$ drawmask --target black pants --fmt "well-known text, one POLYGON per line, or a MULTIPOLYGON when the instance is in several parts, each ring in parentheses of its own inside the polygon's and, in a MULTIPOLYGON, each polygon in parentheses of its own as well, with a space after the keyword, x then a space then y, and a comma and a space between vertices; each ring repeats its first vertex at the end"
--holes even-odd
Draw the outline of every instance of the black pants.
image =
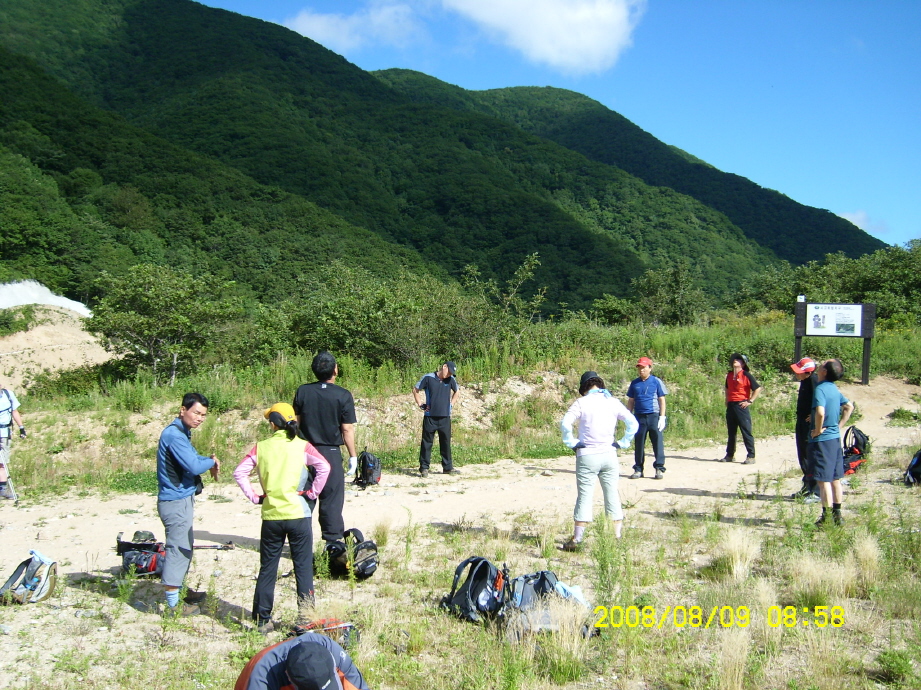
POLYGON ((655 469, 665 470, 664 447, 663 433, 658 431, 659 414, 655 413, 647 414, 634 414, 640 426, 634 438, 635 450, 635 463, 633 467, 635 472, 643 472, 645 456, 645 441, 648 433, 653 448, 655 469))
POLYGON ((803 475, 803 485, 804 489, 813 493, 818 493, 817 485, 813 477, 813 472, 810 460, 807 453, 808 445, 808 441, 811 429, 811 422, 801 419, 797 419, 795 430, 795 435, 798 459, 803 475))
POLYGON ((298 603, 308 600, 313 594, 313 540, 311 518, 302 518, 287 520, 268 520, 262 522, 260 548, 260 568, 253 600, 253 619, 261 623, 271 619, 274 602, 274 592, 280 558, 286 538, 289 544, 295 574, 298 603))
POLYGON ((726 417, 728 436, 726 451, 726 457, 733 458, 735 453, 737 436, 737 432, 741 431, 748 458, 755 458, 755 444, 752 432, 752 425, 750 412, 748 408, 742 408, 739 402, 727 402, 726 417))
POLYGON ((344 535, 344 527, 343 512, 345 496, 343 463, 341 450, 339 446, 332 446, 318 445, 317 450, 330 463, 330 470, 325 487, 319 496, 318 520, 322 537, 326 541, 342 540, 344 535))
POLYGON ((431 454, 435 433, 438 434, 442 468, 445 473, 453 469, 451 454, 451 416, 436 417, 432 416, 424 416, 423 422, 419 461, 421 470, 429 470, 431 454))

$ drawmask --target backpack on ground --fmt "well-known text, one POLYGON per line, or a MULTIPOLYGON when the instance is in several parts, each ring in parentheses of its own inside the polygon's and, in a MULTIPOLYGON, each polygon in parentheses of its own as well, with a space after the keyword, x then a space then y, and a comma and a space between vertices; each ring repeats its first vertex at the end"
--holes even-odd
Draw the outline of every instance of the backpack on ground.
POLYGON ((339 643, 343 648, 348 649, 360 642, 360 633, 353 623, 330 618, 294 625, 287 637, 299 636, 305 634, 323 634, 339 643))
POLYGON ((866 456, 869 452, 870 443, 869 437, 855 426, 850 426, 845 433, 843 444, 844 444, 844 475, 854 474, 860 465, 866 462, 866 456))
POLYGON ((13 603, 20 604, 41 602, 52 596, 56 587, 58 563, 35 550, 30 550, 30 557, 23 561, 16 569, 13 574, 0 589, 0 603, 13 603))
POLYGON ((540 571, 511 579, 507 578, 507 594, 502 614, 505 626, 507 640, 520 641, 524 635, 543 632, 565 632, 571 629, 584 637, 589 637, 599 632, 584 621, 590 609, 578 587, 573 588, 561 583, 552 571, 540 571))
POLYGON ((447 610, 463 619, 476 623, 497 616, 501 611, 506 597, 506 574, 485 558, 473 556, 458 564, 456 569, 451 590, 440 602, 440 608, 447 610), (461 578, 466 570, 467 575, 462 585, 458 587, 461 578))
POLYGON ((372 540, 366 540, 359 529, 348 529, 344 534, 344 541, 338 541, 328 542, 325 547, 329 562, 330 576, 347 577, 351 570, 357 579, 366 579, 376 572, 378 565, 378 549, 376 543, 372 540))
POLYGON ((366 450, 360 453, 355 477, 353 483, 363 490, 369 486, 373 486, 379 484, 382 476, 381 462, 379 458, 366 450))
POLYGON ((909 463, 903 478, 906 485, 909 486, 916 486, 921 485, 921 450, 918 450, 909 463))
POLYGON ((133 570, 135 576, 153 576, 162 574, 165 557, 165 544, 157 541, 152 532, 146 531, 136 531, 131 541, 123 541, 121 532, 116 536, 116 553, 122 556, 122 573, 127 574, 133 570))

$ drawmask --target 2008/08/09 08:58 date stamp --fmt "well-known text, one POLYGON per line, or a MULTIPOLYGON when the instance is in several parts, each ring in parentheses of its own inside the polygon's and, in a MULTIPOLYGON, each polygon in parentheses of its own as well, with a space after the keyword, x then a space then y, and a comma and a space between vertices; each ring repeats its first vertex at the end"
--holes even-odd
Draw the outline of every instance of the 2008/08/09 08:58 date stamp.
MULTIPOLYGON (((594 612, 597 617, 594 623, 595 628, 643 627, 650 628, 661 628, 670 624, 676 628, 748 627, 751 621, 751 610, 745 606, 732 607, 728 606, 714 606, 707 611, 699 606, 667 606, 661 613, 653 606, 631 606, 595 607, 594 612)), ((806 628, 842 627, 845 622, 845 612, 842 606, 817 606, 809 608, 771 606, 765 611, 767 625, 771 627, 806 628)))

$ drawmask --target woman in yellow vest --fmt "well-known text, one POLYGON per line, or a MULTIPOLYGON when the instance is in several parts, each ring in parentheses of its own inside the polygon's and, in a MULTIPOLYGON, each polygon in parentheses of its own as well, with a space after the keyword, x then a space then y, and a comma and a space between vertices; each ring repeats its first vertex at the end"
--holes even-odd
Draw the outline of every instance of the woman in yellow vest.
POLYGON ((318 494, 322 491, 330 471, 329 463, 311 444, 301 438, 292 406, 286 403, 277 403, 263 413, 273 431, 272 436, 256 444, 234 471, 234 478, 251 503, 262 505, 262 521, 260 548, 260 570, 254 596, 252 616, 261 632, 268 633, 275 629, 271 617, 274 601, 274 590, 282 548, 287 537, 294 567, 299 607, 312 604, 314 600, 312 514, 318 494), (255 492, 249 479, 254 468, 262 488, 262 495, 255 492), (316 472, 312 482, 309 468, 316 472))

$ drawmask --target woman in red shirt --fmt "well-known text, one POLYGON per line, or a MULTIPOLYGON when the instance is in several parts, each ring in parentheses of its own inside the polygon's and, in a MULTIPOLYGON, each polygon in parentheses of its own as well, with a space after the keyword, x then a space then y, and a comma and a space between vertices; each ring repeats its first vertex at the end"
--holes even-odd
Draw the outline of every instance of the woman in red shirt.
POLYGON ((725 455, 720 462, 733 462, 736 446, 737 433, 740 429, 747 452, 746 460, 741 464, 755 464, 755 447, 749 408, 754 400, 760 395, 761 386, 749 371, 748 360, 743 354, 733 353, 730 359, 732 368, 727 374, 725 386, 726 396, 726 417, 728 437, 725 455))

